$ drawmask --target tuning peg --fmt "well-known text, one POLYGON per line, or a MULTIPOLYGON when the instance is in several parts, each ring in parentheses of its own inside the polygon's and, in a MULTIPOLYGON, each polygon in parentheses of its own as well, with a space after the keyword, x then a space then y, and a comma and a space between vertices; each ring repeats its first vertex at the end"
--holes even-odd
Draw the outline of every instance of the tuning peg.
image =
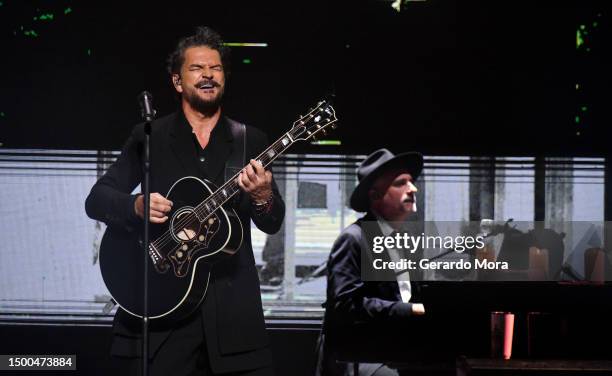
POLYGON ((337 127, 337 125, 336 124, 332 124, 331 127, 331 129, 336 129, 337 127))
POLYGON ((322 135, 325 135, 323 136, 327 135, 327 129, 326 131, 325 129, 321 131, 322 135))

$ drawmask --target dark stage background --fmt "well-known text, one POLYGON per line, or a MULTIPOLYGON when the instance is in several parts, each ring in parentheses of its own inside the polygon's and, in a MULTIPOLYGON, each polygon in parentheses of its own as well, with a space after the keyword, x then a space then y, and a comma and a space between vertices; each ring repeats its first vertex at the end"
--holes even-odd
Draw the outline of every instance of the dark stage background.
POLYGON ((226 110, 236 118, 265 129, 272 138, 281 135, 299 115, 319 99, 334 92, 341 126, 330 138, 341 140, 342 146, 301 147, 308 152, 362 154, 383 146, 395 151, 413 149, 437 155, 604 155, 606 127, 610 120, 607 101, 611 79, 609 69, 610 4, 603 1, 536 2, 431 0, 404 3, 401 13, 391 9, 391 1, 223 2, 121 2, 23 1, 3 0, 0 6, 0 35, 3 53, 0 72, 0 142, 8 148, 119 149, 139 117, 136 95, 146 89, 152 92, 160 114, 171 112, 176 105, 165 69, 165 59, 178 38, 191 32, 196 25, 208 25, 220 31, 228 42, 266 42, 268 47, 237 47, 233 49, 233 73, 228 86, 226 110), (573 41, 582 24, 582 44, 573 41))

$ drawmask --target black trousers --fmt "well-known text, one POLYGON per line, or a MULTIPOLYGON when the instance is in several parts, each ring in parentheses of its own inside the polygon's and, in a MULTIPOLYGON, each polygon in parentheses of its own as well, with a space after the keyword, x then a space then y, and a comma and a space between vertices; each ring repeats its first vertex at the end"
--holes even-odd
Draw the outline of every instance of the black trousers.
MULTIPOLYGON (((173 330, 154 356, 149 362, 149 376, 214 376, 218 375, 229 376, 274 376, 274 369, 269 367, 232 373, 216 374, 211 369, 205 342, 202 318, 201 314, 196 314, 190 319, 184 322, 173 330)), ((142 372, 142 358, 124 358, 114 357, 114 361, 120 370, 120 374, 126 376, 140 376, 142 372)))

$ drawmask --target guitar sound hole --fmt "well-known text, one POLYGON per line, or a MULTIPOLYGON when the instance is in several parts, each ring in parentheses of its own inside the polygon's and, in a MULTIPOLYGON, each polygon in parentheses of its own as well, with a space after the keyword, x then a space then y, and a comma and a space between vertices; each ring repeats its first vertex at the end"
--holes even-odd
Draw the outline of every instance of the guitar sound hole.
POLYGON ((191 210, 178 213, 174 219, 174 224, 173 228, 175 237, 183 241, 190 241, 197 237, 201 225, 191 210))

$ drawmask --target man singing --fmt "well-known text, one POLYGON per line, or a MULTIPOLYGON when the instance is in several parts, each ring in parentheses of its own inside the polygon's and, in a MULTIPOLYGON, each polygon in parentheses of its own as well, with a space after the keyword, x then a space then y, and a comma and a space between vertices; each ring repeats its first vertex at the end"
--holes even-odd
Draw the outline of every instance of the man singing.
MULTIPOLYGON (((166 223, 173 203, 163 196, 178 179, 191 175, 220 185, 224 183, 227 161, 236 153, 242 153, 248 167, 241 171, 237 181, 243 193, 232 204, 243 224, 249 224, 252 220, 259 229, 269 234, 277 232, 283 220, 285 208, 270 172, 253 159, 268 146, 265 134, 250 126, 244 127, 223 115, 222 102, 229 65, 229 51, 218 33, 207 27, 198 27, 195 34, 181 39, 167 61, 171 81, 181 101, 177 111, 153 122, 151 140, 151 176, 150 223, 166 223)), ((272 360, 263 315, 258 276, 256 269, 249 230, 246 226, 242 245, 235 255, 214 266, 204 301, 194 314, 173 327, 165 328, 152 327, 149 338, 150 374, 154 376, 169 375, 273 375, 272 360)), ((117 160, 93 187, 86 201, 86 211, 90 217, 129 231, 141 228, 144 215, 144 199, 142 194, 130 194, 144 177, 142 167, 144 132, 143 124, 139 124, 134 129, 117 160)), ((140 322, 119 308, 115 317, 111 353, 128 373, 135 375, 139 367, 142 335, 140 322)))

